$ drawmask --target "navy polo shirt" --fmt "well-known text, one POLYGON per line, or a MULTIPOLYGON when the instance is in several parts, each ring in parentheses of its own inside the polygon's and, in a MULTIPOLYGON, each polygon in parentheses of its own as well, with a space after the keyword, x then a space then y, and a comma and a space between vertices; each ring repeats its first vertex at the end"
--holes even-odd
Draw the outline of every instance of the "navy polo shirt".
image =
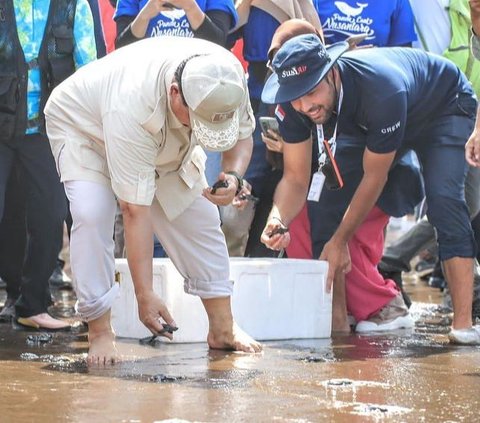
MULTIPOLYGON (((467 108, 468 114, 475 113, 476 102, 469 82, 454 64, 445 58, 414 49, 406 48, 372 48, 348 52, 337 61, 341 76, 344 94, 343 102, 338 121, 338 132, 364 139, 365 146, 371 151, 377 153, 388 153, 403 147, 415 149, 418 143, 425 143, 429 140, 417 136, 426 125, 441 116, 463 113, 458 107, 459 93, 464 93, 463 108, 467 108)), ((303 141, 310 137, 315 125, 305 116, 295 111, 290 104, 282 104, 276 111, 282 136, 286 142, 294 143, 303 141)))

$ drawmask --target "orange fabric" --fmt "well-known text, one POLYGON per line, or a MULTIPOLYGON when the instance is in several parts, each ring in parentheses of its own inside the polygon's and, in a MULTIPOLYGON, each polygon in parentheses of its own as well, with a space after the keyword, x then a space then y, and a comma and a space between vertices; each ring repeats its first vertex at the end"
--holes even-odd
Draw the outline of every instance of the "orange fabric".
POLYGON ((234 45, 232 49, 233 54, 239 59, 242 64, 243 67, 245 72, 247 71, 248 62, 244 59, 243 52, 244 42, 243 44, 243 39, 239 39, 234 45))
POLYGON ((113 17, 115 10, 110 3, 109 0, 99 0, 99 6, 100 10, 103 29, 105 41, 106 43, 107 53, 109 53, 115 49, 116 28, 116 24, 113 17))

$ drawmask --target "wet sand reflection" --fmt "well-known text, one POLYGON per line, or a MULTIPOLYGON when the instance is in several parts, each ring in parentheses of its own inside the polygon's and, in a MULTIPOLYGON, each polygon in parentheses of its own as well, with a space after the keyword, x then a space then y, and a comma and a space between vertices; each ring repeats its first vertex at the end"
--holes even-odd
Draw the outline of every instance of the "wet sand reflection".
MULTIPOLYGON (((340 422, 399 421, 404 422, 459 421, 472 422, 479 421, 480 399, 478 394, 480 386, 479 347, 456 347, 448 345, 446 335, 451 316, 443 309, 431 303, 439 303, 439 293, 412 279, 407 287, 415 292, 413 312, 419 320, 414 331, 400 331, 379 336, 351 335, 328 340, 299 340, 267 342, 264 355, 250 355, 208 350, 206 344, 170 344, 158 341, 154 346, 141 345, 135 340, 119 339, 118 346, 124 361, 115 366, 87 368, 85 361, 87 346, 84 328, 78 326, 75 333, 53 333, 51 337, 37 338, 39 333, 13 329, 9 324, 0 324, 0 421, 149 422, 171 419, 207 422, 239 421, 340 422)), ((71 309, 67 293, 57 294, 61 300, 57 305, 67 316, 71 309)))

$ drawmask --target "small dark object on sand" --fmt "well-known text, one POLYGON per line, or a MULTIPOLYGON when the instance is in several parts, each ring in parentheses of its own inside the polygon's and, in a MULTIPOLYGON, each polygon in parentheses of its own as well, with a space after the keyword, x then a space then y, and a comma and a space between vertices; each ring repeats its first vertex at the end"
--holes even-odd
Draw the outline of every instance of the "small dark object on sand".
POLYGON ((149 336, 144 338, 140 338, 139 343, 142 345, 154 345, 157 338, 160 335, 167 332, 172 334, 174 332, 178 330, 178 327, 175 327, 170 325, 166 323, 162 323, 163 329, 158 335, 149 336))

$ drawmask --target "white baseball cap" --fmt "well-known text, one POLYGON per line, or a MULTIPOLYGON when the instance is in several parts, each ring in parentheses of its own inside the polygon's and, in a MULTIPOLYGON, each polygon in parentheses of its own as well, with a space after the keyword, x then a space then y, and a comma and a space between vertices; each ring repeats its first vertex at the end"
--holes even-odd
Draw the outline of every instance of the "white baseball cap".
POLYGON ((240 63, 231 53, 214 53, 194 57, 187 62, 183 71, 181 84, 184 97, 189 109, 192 132, 198 143, 208 150, 215 151, 224 151, 233 147, 238 140, 239 132, 239 108, 245 97, 244 72, 240 63))

